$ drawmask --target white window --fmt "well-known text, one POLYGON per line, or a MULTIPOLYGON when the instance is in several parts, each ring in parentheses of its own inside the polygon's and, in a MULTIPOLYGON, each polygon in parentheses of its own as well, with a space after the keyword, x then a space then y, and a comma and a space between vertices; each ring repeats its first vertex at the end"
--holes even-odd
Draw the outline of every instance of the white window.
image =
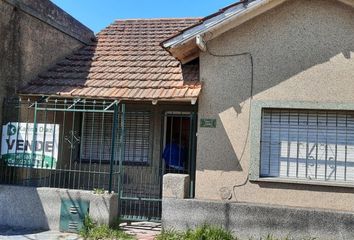
POLYGON ((261 177, 272 177, 287 178, 306 179, 327 181, 350 182, 354 182, 354 112, 305 110, 273 109, 263 109, 262 114, 261 153, 261 177))
MULTIPOLYGON (((112 132, 113 124, 113 113, 85 113, 83 116, 82 139, 81 148, 81 159, 88 161, 94 161, 109 162, 111 158, 112 132)), ((134 163, 145 164, 149 162, 150 152, 150 135, 151 114, 148 112, 126 112, 125 117, 124 147, 125 151, 124 163, 134 163)), ((119 134, 121 130, 120 126, 117 127, 116 146, 116 154, 118 154, 119 142, 119 134)), ((118 159, 119 155, 114 158, 118 159)))

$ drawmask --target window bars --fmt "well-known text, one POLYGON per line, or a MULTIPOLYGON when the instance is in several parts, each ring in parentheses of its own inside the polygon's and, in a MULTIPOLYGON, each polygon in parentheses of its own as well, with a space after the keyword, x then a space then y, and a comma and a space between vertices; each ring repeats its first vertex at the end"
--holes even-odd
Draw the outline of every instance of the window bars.
POLYGON ((347 182, 354 183, 354 112, 346 111, 328 111, 306 110, 272 109, 264 109, 262 116, 261 157, 261 177, 271 177, 292 178, 325 181, 347 182))
MULTIPOLYGON (((111 157, 110 148, 111 148, 110 143, 112 136, 113 113, 107 113, 99 114, 91 113, 84 113, 82 124, 82 133, 81 158, 85 161, 100 162, 98 161, 109 162, 111 157)), ((126 111, 125 118, 125 136, 124 140, 125 150, 125 155, 124 164, 147 164, 150 159, 150 148, 151 150, 150 142, 151 116, 150 112, 126 111)), ((116 143, 116 147, 118 147, 118 143, 116 143)))
POLYGON ((42 187, 48 187, 91 190, 96 189, 104 189, 110 191, 118 191, 122 161, 125 153, 123 141, 125 132, 125 105, 115 101, 102 101, 82 99, 57 99, 43 98, 39 100, 5 99, 3 103, 3 120, 0 170, 1 172, 0 183, 42 187), (89 120, 84 119, 89 116, 89 120))

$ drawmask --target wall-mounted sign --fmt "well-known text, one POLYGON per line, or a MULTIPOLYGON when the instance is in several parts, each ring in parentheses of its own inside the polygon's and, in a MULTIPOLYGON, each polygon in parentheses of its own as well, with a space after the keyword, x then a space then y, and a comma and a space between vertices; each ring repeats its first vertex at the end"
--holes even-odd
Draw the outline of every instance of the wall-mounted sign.
POLYGON ((200 122, 200 127, 205 128, 216 128, 216 119, 201 119, 200 122))
POLYGON ((32 123, 12 122, 2 126, 2 135, 1 156, 3 160, 5 160, 8 166, 19 167, 24 167, 40 169, 55 169, 57 164, 58 156, 59 128, 59 124, 37 124, 36 134, 34 134, 34 124, 32 123))

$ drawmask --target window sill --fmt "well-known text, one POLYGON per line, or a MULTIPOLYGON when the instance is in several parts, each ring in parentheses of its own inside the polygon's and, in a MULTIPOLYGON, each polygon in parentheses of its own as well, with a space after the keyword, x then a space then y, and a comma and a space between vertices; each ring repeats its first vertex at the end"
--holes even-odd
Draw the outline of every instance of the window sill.
POLYGON ((292 179, 282 178, 278 178, 262 177, 264 178, 259 178, 255 180, 251 180, 251 182, 260 182, 277 183, 292 184, 309 185, 318 186, 337 187, 350 188, 354 188, 354 183, 337 182, 325 181, 312 180, 292 179))

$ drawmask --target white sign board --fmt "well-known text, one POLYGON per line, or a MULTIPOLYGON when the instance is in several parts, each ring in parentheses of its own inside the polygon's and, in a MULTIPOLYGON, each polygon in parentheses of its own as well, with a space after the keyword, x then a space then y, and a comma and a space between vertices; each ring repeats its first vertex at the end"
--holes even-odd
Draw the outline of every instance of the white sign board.
POLYGON ((8 166, 19 167, 24 167, 42 169, 55 169, 57 164, 58 156, 59 130, 59 124, 46 124, 38 123, 37 126, 36 134, 34 134, 34 123, 12 122, 2 126, 2 134, 1 155, 3 160, 5 160, 8 166))

